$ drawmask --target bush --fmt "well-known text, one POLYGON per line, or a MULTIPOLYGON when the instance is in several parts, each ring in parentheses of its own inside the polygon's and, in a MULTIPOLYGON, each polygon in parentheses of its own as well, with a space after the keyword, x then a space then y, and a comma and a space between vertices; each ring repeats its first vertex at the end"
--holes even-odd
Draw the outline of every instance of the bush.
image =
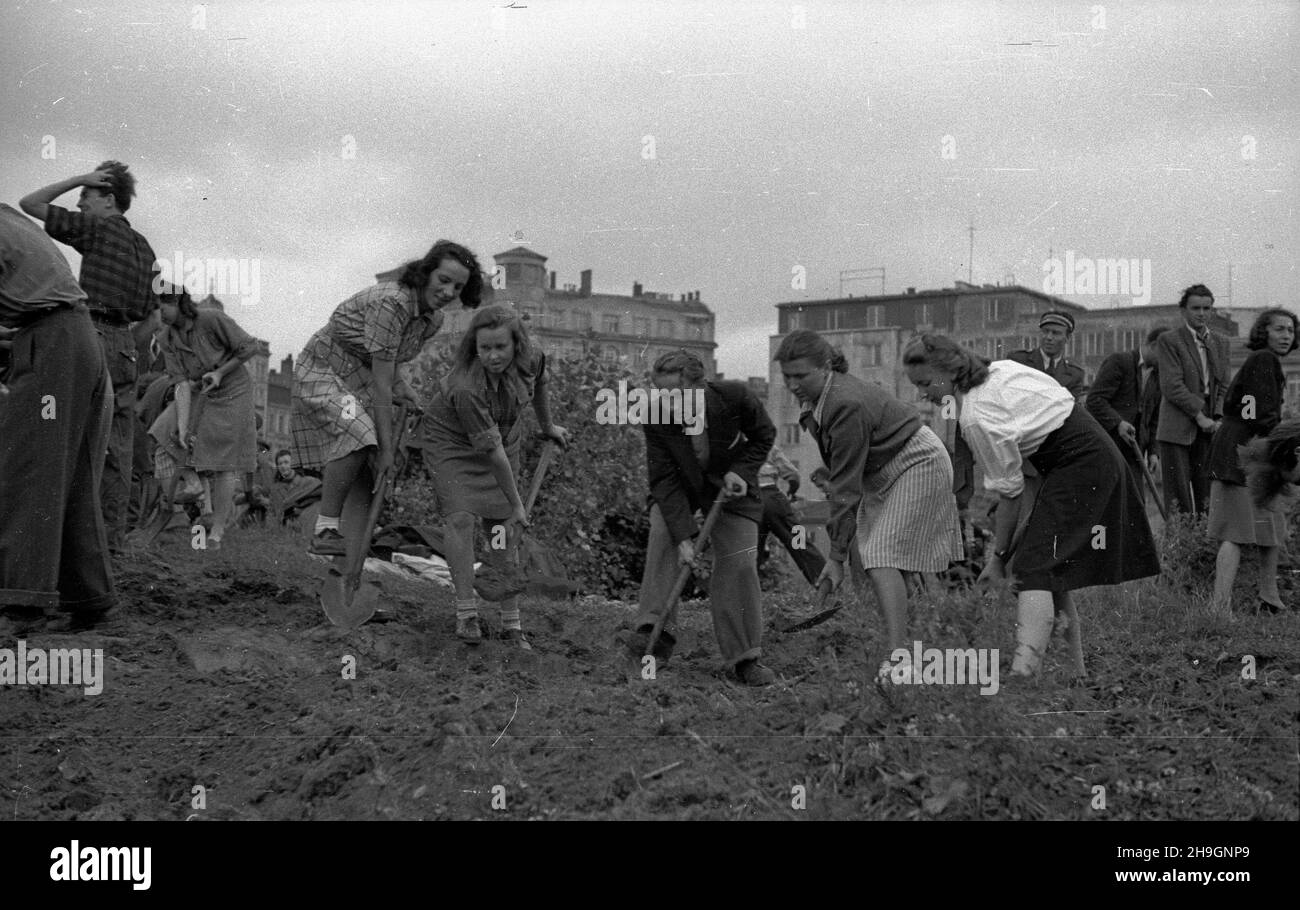
MULTIPOLYGON (((619 365, 606 363, 591 354, 581 358, 547 355, 548 394, 552 420, 570 430, 570 449, 555 454, 532 511, 532 536, 549 547, 585 592, 625 599, 639 586, 648 534, 647 483, 644 435, 638 426, 599 425, 595 420, 598 389, 617 389, 620 379, 633 385, 633 374, 619 365)), ((416 457, 406 466, 388 512, 389 520, 410 524, 438 523, 435 493, 416 457)), ((525 411, 525 434, 521 449, 520 493, 526 496, 541 455, 543 443, 531 407, 525 411)), ((430 391, 446 372, 448 362, 427 352, 410 368, 408 380, 428 401, 430 391)))

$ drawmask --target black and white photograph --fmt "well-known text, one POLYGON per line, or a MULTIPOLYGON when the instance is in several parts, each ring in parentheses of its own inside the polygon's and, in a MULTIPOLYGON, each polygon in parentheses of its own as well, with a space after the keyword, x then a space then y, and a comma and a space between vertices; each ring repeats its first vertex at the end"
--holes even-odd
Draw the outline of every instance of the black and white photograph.
MULTIPOLYGON (((0 791, 0 819, 76 824, 36 878, 149 882, 144 855, 101 856, 95 821, 634 821, 1065 822, 1300 821, 1300 353, 1299 223, 1300 5, 1240 0, 802 0, 429 0, 425 2, 0 0, 0 791)), ((1097 882, 1249 883, 1249 842, 1220 829, 1213 839, 1121 838, 1084 868, 1097 882)))

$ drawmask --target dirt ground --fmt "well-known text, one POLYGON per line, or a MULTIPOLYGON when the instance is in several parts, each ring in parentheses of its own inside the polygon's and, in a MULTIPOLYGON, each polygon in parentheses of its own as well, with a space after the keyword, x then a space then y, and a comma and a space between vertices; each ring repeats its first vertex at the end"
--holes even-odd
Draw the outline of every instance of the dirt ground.
POLYGON ((687 603, 678 654, 649 681, 624 659, 617 642, 632 605, 589 598, 524 602, 524 617, 537 651, 526 657, 493 642, 471 650, 454 639, 450 593, 424 583, 384 580, 389 621, 344 634, 325 623, 316 595, 323 569, 302 554, 301 539, 267 529, 231 534, 221 552, 193 551, 179 538, 117 562, 123 617, 105 631, 74 635, 0 627, 0 646, 104 648, 105 680, 102 695, 61 687, 5 687, 0 696, 0 819, 537 819, 541 818, 1104 819, 1298 819, 1296 728, 1300 617, 1242 614, 1230 625, 1209 623, 1152 582, 1082 594, 1090 680, 1072 684, 1062 664, 1063 642, 1056 636, 1041 679, 1017 685, 1005 677, 1013 643, 1011 602, 942 595, 916 605, 911 630, 928 646, 1002 648, 1002 688, 988 696, 972 686, 875 687, 881 627, 872 603, 852 602, 832 620, 809 631, 782 635, 774 628, 813 610, 803 579, 783 578, 763 602, 769 619, 765 661, 781 676, 778 685, 753 691, 721 676, 705 603, 687 603), (1254 679, 1242 678, 1246 656, 1253 659, 1254 679))

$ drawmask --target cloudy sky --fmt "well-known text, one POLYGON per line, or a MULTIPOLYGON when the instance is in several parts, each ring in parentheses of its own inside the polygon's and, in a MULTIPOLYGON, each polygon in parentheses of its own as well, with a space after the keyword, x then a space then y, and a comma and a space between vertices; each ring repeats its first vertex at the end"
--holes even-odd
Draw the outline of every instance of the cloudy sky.
MULTIPOLYGON (((1229 263, 1235 305, 1300 305, 1296 265, 1300 7, 1295 3, 1219 2, 726 2, 499 0, 396 2, 181 2, 0 0, 0 200, 13 205, 29 191, 114 158, 130 163, 141 184, 129 217, 164 259, 233 258, 258 266, 259 299, 227 308, 247 330, 271 342, 273 360, 298 349, 338 302, 442 236, 465 242, 484 260, 520 242, 547 256, 563 285, 590 267, 597 292, 629 293, 633 282, 674 294, 697 289, 717 315, 720 367, 730 376, 767 375, 767 344, 778 301, 838 295, 841 270, 884 267, 886 291, 951 286, 955 279, 1042 286, 1048 255, 1150 260, 1152 303, 1175 302, 1182 286, 1205 281, 1226 304, 1229 263)), ((1112 306, 1112 295, 1076 295, 1084 306, 1112 306)), ((876 293, 876 280, 850 283, 845 291, 876 293)))

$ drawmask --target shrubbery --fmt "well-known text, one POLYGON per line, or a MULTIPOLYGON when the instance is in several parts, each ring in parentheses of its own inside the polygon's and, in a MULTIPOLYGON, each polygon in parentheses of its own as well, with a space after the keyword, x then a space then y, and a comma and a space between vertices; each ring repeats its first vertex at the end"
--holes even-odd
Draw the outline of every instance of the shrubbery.
MULTIPOLYGON (((568 358, 553 354, 547 356, 548 395, 553 420, 571 432, 569 450, 555 453, 532 512, 532 535, 550 548, 584 592, 619 598, 629 597, 639 585, 648 533, 646 462, 644 436, 639 427, 597 424, 597 391, 602 388, 617 389, 620 379, 633 384, 637 377, 619 365, 606 363, 595 357, 568 358)), ((387 512, 388 521, 409 524, 439 523, 434 490, 420 465, 418 453, 413 453, 387 512)), ((525 436, 521 452, 520 493, 526 497, 543 446, 531 407, 525 411, 525 436)), ((408 379, 425 397, 446 371, 446 359, 427 356, 417 361, 408 379)))

